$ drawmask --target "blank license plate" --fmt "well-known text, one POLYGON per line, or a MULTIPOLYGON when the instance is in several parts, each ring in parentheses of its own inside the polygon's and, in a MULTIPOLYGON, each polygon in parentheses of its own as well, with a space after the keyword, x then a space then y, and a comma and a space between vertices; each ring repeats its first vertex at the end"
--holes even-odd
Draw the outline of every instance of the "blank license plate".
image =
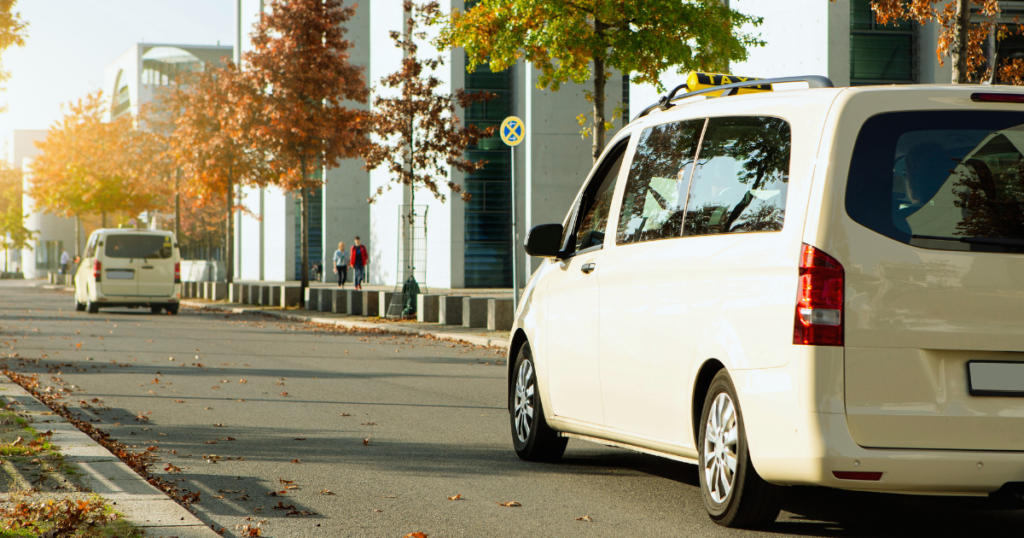
POLYGON ((106 270, 106 277, 111 280, 130 280, 134 278, 134 270, 118 270, 106 270))
POLYGON ((976 396, 1013 396, 1024 397, 1024 362, 995 362, 971 361, 967 363, 970 394, 976 396))

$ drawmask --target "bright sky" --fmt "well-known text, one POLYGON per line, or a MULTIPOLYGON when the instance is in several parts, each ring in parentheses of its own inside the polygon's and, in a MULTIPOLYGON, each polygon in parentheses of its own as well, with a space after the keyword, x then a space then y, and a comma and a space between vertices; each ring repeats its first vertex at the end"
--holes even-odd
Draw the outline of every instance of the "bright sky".
POLYGON ((62 116, 61 105, 102 87, 106 66, 134 44, 142 42, 203 45, 231 45, 234 25, 234 0, 20 0, 15 8, 29 24, 26 47, 7 49, 0 57, 0 64, 12 74, 4 92, 0 93, 0 102, 7 105, 8 111, 0 116, 0 143, 8 141, 14 129, 45 129, 62 116))

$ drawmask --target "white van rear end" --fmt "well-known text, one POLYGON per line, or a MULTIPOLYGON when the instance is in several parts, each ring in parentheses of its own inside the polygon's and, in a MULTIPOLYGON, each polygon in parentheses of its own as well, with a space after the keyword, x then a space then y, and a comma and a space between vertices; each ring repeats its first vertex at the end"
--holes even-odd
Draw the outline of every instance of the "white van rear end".
POLYGON ((76 308, 94 313, 101 307, 115 306, 148 307, 155 313, 165 308, 171 314, 177 314, 180 279, 180 255, 173 233, 153 230, 103 229, 95 232, 91 235, 76 278, 76 308))

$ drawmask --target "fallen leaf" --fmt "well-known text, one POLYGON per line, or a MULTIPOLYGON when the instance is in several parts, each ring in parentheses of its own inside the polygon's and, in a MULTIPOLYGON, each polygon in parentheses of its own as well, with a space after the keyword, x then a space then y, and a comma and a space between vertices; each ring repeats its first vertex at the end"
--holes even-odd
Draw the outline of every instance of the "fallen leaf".
POLYGON ((304 441, 307 439, 305 438, 294 438, 295 441, 304 441))
POLYGON ((451 496, 447 497, 449 499, 447 500, 453 501, 460 500, 462 499, 461 494, 456 494, 455 496, 451 496))
POLYGON ((374 426, 378 425, 374 422, 366 422, 368 423, 363 423, 360 425, 369 426, 374 426))
POLYGON ((216 423, 212 425, 215 427, 226 427, 226 424, 220 423, 216 423))
POLYGON ((425 533, 421 532, 414 532, 403 536, 402 538, 428 538, 429 535, 425 533))
POLYGON ((238 381, 240 384, 244 384, 249 382, 245 379, 241 379, 238 381))
POLYGON ((279 483, 289 485, 294 484, 294 480, 290 480, 280 479, 279 477, 279 483))
POLYGON ((300 462, 300 460, 298 459, 294 459, 290 462, 293 463, 299 464, 300 462))
POLYGON ((317 513, 305 510, 301 511, 295 510, 286 513, 285 516, 304 516, 317 515, 317 513))
POLYGON ((187 403, 187 401, 183 400, 174 400, 175 403, 184 404, 182 403, 187 403))
POLYGON ((285 505, 284 506, 283 501, 278 501, 277 506, 273 507, 274 510, 294 510, 296 506, 292 505, 285 505))
POLYGON ((344 417, 348 417, 352 415, 349 413, 340 413, 340 416, 344 417))
POLYGON ((282 392, 281 391, 280 396, 285 397, 287 397, 289 394, 286 392, 282 392))
POLYGON ((212 390, 220 389, 220 387, 218 386, 214 386, 213 385, 212 390))
POLYGON ((369 445, 370 443, 370 437, 366 437, 368 438, 363 439, 363 441, 362 441, 364 445, 369 445))
POLYGON ((577 521, 594 522, 590 515, 585 515, 574 519, 577 521))
POLYGON ((380 513, 382 513, 382 510, 378 509, 373 509, 373 512, 380 513))
POLYGON ((332 491, 328 489, 324 489, 319 492, 322 495, 334 495, 336 494, 332 491))
POLYGON ((518 507, 522 506, 520 502, 514 501, 511 501, 507 502, 496 502, 498 505, 506 507, 518 507))

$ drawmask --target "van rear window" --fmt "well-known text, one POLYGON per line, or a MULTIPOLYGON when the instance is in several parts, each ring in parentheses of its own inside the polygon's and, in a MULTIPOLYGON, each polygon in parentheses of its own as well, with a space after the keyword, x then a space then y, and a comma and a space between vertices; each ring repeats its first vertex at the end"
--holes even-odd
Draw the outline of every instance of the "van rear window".
POLYGON ((862 127, 855 145, 848 180, 845 201, 847 212, 853 220, 887 237, 922 248, 1000 252, 1024 252, 1024 113, 1000 112, 920 111, 881 114, 868 119, 862 127))
POLYGON ((174 256, 170 236, 131 234, 122 235, 110 235, 105 238, 105 256, 112 258, 151 258, 166 259, 174 256))

